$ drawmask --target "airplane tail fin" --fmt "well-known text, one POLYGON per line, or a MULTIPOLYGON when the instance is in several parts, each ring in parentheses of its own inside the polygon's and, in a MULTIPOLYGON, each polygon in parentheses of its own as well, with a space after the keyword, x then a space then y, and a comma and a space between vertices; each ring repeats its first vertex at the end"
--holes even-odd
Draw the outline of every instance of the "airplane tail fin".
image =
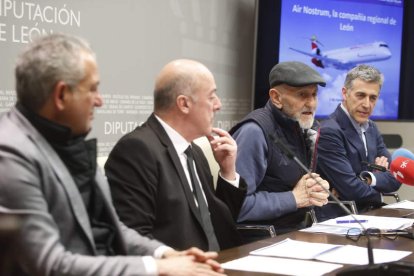
MULTIPOLYGON (((321 51, 318 45, 319 44, 323 45, 322 43, 318 41, 315 35, 314 34, 311 38, 311 48, 313 53, 320 56, 321 55, 321 51)), ((322 60, 316 58, 312 58, 311 61, 314 65, 321 68, 325 68, 325 67, 322 62, 322 60)))
POLYGON ((318 67, 323 68, 325 68, 321 60, 316 58, 312 58, 311 61, 312 63, 318 67))

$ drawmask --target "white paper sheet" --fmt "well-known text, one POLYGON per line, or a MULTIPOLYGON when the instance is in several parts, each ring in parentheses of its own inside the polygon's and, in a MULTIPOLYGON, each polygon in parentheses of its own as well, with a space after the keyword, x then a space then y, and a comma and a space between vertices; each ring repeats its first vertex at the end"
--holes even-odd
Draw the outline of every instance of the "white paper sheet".
POLYGON ((366 221, 362 223, 362 224, 365 229, 370 228, 378 228, 384 230, 388 230, 403 229, 409 227, 414 223, 414 219, 409 218, 387 217, 378 216, 356 215, 352 216, 344 216, 314 224, 310 227, 305 229, 299 230, 305 232, 320 233, 337 234, 342 235, 346 235, 348 229, 353 228, 363 228, 357 223, 339 223, 336 221, 345 221, 347 220, 352 221, 356 219, 366 221))
MULTIPOLYGON (((364 265, 368 264, 368 257, 367 248, 350 245, 346 245, 324 254, 319 255, 316 259, 321 261, 339 263, 345 264, 364 265)), ((396 250, 380 249, 373 249, 374 263, 376 264, 397 261, 411 254, 413 252, 396 250)))
POLYGON ((325 233, 332 234, 341 235, 345 236, 347 234, 349 227, 345 226, 330 225, 326 225, 315 223, 310 227, 303 229, 302 229, 298 231, 313 233, 325 233))
POLYGON ((258 249, 249 253, 252 255, 269 256, 280 257, 284 257, 302 259, 313 259, 317 256, 324 252, 334 249, 342 245, 329 244, 323 243, 314 243, 298 241, 287 238, 287 239, 269 246, 258 249))
MULTIPOLYGON (((257 255, 273 257, 287 257, 301 259, 313 259, 322 261, 346 264, 368 264, 368 256, 366 247, 361 247, 350 245, 339 245, 307 242, 303 241, 298 241, 287 238, 281 242, 276 243, 270 246, 264 247, 250 252, 251 255, 257 255)), ((380 263, 396 261, 406 257, 413 252, 406 251, 383 249, 373 249, 374 259, 374 263, 380 263)))
POLYGON ((280 274, 289 275, 299 275, 314 276, 323 275, 341 267, 343 265, 336 264, 302 260, 271 257, 253 256, 249 256, 237 259, 222 264, 223 269, 228 269, 244 271, 257 272, 280 274))
MULTIPOLYGON (((403 229, 409 227, 414 223, 414 219, 408 218, 391 217, 375 216, 361 215, 357 215, 351 216, 349 215, 347 216, 340 217, 322 222, 320 224, 331 225, 343 225, 337 223, 337 221, 348 220, 354 220, 355 217, 358 220, 366 220, 366 222, 362 223, 365 228, 393 229, 403 229)), ((345 226, 351 227, 355 227, 360 228, 362 227, 357 223, 349 223, 345 226)))
POLYGON ((399 202, 398 202, 384 206, 381 208, 388 209, 405 209, 414 210, 414 202, 408 200, 404 200, 399 202))

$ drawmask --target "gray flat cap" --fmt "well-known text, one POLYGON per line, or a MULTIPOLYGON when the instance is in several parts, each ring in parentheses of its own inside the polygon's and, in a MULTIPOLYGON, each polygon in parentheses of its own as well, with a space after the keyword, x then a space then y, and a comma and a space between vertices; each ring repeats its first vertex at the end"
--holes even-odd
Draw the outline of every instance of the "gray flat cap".
POLYGON ((286 84, 290 86, 296 87, 300 87, 309 85, 314 84, 318 84, 321 86, 325 87, 326 82, 322 76, 318 72, 307 65, 300 62, 293 61, 291 62, 282 62, 274 66, 271 71, 269 75, 269 80, 270 88, 280 84, 286 84))

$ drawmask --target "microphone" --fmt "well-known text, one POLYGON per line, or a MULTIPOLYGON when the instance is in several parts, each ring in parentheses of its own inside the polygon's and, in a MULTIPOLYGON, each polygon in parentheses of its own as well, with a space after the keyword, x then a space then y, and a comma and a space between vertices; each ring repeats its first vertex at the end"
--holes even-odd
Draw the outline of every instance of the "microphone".
MULTIPOLYGON (((410 151, 404 148, 400 148, 396 150, 395 150, 392 155, 391 160, 393 160, 399 157, 405 157, 409 159, 414 160, 414 154, 410 151)), ((366 165, 369 169, 375 170, 383 172, 389 171, 388 170, 386 167, 372 163, 370 163, 366 161, 362 161, 362 164, 366 165)))
POLYGON ((392 154, 391 160, 393 160, 397 158, 398 157, 405 157, 409 159, 414 160, 414 155, 410 150, 403 148, 398 148, 400 149, 396 149, 392 154))
POLYGON ((392 161, 390 167, 390 171, 393 175, 399 182, 407 185, 414 186, 414 160, 406 157, 400 156, 393 160, 392 161))
MULTIPOLYGON (((404 148, 400 148, 396 150, 392 153, 391 160, 394 160, 399 157, 405 157, 409 159, 414 160, 414 153, 413 153, 409 150, 404 148)), ((386 167, 379 165, 367 162, 368 161, 362 161, 362 164, 366 165, 368 168, 379 171, 384 172, 388 171, 388 169, 386 167)))
POLYGON ((386 172, 387 170, 387 168, 383 166, 367 162, 368 161, 362 161, 362 164, 366 165, 367 167, 371 169, 380 171, 382 172, 386 172))
MULTIPOLYGON (((269 137, 278 147, 283 153, 286 156, 290 159, 294 160, 298 166, 302 168, 305 172, 309 174, 312 179, 326 192, 327 192, 332 199, 339 205, 344 212, 352 217, 352 219, 356 221, 362 229, 366 232, 366 228, 363 225, 348 209, 340 200, 321 184, 319 180, 314 177, 311 172, 295 155, 285 144, 282 140, 270 133, 269 137)), ((367 235, 367 244, 368 262, 368 266, 374 266, 373 252, 369 235, 367 235)), ((350 275, 352 274, 345 274, 348 273, 344 270, 344 271, 336 275, 350 275)), ((353 274, 355 271, 353 269, 353 274)))
MULTIPOLYGON (((368 265, 364 265, 353 267, 343 269, 335 275, 342 276, 365 276, 398 275, 402 276, 406 275, 408 276, 414 275, 414 267, 412 264, 404 262, 393 262, 382 264, 374 264, 373 252, 370 238, 367 233, 367 245, 368 261, 368 265)), ((366 233, 366 229, 360 221, 356 219, 354 215, 348 210, 342 202, 327 189, 312 175, 310 170, 306 167, 282 141, 274 135, 270 134, 269 137, 281 150, 288 158, 293 160, 305 171, 309 174, 311 178, 315 180, 322 189, 329 194, 332 199, 345 211, 345 213, 351 216, 366 233)), ((413 176, 414 175, 414 171, 411 171, 413 176)))

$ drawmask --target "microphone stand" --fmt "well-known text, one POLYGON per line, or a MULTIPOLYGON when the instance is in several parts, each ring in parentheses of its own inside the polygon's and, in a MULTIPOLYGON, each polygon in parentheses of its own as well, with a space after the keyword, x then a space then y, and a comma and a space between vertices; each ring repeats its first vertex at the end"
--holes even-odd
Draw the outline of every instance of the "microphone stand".
POLYGON ((346 214, 350 215, 359 225, 366 234, 367 240, 368 265, 364 265, 353 267, 347 268, 340 271, 337 275, 344 276, 372 276, 388 275, 392 276, 397 275, 414 275, 414 265, 401 262, 397 262, 382 264, 374 264, 373 251, 369 235, 366 230, 367 230, 363 225, 348 209, 341 201, 320 183, 312 174, 312 173, 282 141, 274 135, 270 134, 269 137, 289 159, 291 159, 309 175, 324 191, 328 193, 331 198, 344 210, 346 214))
MULTIPOLYGON (((360 225, 362 229, 366 232, 366 229, 362 224, 346 207, 340 200, 321 184, 312 174, 312 173, 293 153, 281 140, 273 135, 269 135, 269 136, 273 142, 277 145, 288 158, 293 160, 300 167, 307 173, 308 173, 311 178, 316 181, 316 182, 325 192, 329 194, 329 195, 345 212, 347 214, 351 216, 353 220, 354 220, 360 225)), ((369 265, 373 265, 374 264, 373 253, 370 240, 368 236, 367 237, 367 241, 368 259, 369 265)))

